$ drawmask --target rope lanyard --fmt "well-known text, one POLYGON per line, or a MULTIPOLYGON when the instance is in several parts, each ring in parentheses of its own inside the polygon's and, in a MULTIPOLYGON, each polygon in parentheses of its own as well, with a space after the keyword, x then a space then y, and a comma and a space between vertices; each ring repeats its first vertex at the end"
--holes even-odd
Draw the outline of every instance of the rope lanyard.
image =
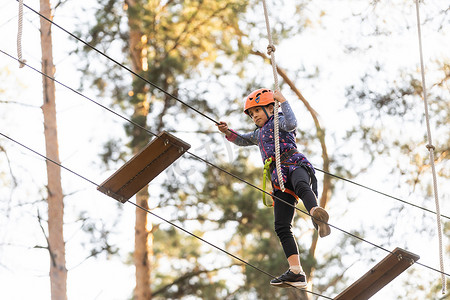
MULTIPOLYGON (((279 125, 278 112, 279 102, 275 98, 274 113, 274 128, 275 150, 275 160, 276 168, 279 184, 281 191, 285 191, 284 183, 282 177, 281 169, 280 164, 280 156, 279 133, 279 125)), ((270 55, 275 85, 275 91, 279 91, 279 87, 276 66, 275 58, 274 51, 275 53, 275 48, 273 44, 269 21, 267 8, 265 0, 263 0, 264 13, 269 43, 268 48, 268 54, 270 55)))
POLYGON ((266 201, 266 192, 265 194, 266 186, 266 180, 269 180, 270 183, 271 179, 271 175, 270 168, 272 161, 272 157, 267 158, 264 165, 263 180, 263 204, 267 207, 273 207, 274 205, 273 200, 271 204, 268 204, 266 201))
POLYGON ((439 242, 439 246, 440 268, 442 276, 442 294, 446 294, 446 278, 444 274, 443 246, 442 237, 442 233, 440 211, 439 200, 438 196, 437 183, 436 173, 434 161, 434 152, 435 148, 432 143, 431 128, 430 130, 429 117, 427 95, 425 81, 422 44, 421 31, 419 8, 419 4, 418 0, 415 1, 416 7, 416 12, 418 32, 418 37, 420 60, 423 91, 423 98, 425 109, 425 114, 427 130, 427 135, 428 143, 426 146, 429 152, 430 161, 432 172, 434 190, 435 204, 436 208, 437 228, 438 238, 439 242))
POLYGON ((19 68, 23 68, 24 66, 24 62, 26 62, 22 57, 22 39, 23 19, 23 0, 19 0, 19 4, 18 19, 18 24, 17 43, 17 49, 19 64, 19 68))

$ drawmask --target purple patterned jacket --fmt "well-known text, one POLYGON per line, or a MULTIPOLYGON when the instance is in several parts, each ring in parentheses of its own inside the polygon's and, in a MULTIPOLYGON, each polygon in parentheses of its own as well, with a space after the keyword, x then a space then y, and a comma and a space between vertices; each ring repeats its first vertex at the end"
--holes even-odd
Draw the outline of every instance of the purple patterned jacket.
MULTIPOLYGON (((260 128, 255 129, 253 132, 242 134, 240 134, 232 130, 233 134, 227 138, 230 141, 239 146, 245 146, 256 145, 259 147, 263 163, 271 156, 275 162, 274 118, 272 115, 265 124, 260 128)), ((294 114, 288 102, 287 101, 280 104, 282 112, 279 112, 279 125, 280 155, 293 149, 297 149, 295 136, 296 132, 297 122, 294 114)), ((313 181, 315 180, 314 169, 312 165, 302 153, 298 152, 291 156, 286 160, 281 162, 281 170, 284 183, 286 183, 287 179, 294 170, 300 167, 305 167, 309 172, 313 181)), ((274 167, 271 174, 272 186, 274 190, 279 189, 278 176, 275 168, 274 167)))

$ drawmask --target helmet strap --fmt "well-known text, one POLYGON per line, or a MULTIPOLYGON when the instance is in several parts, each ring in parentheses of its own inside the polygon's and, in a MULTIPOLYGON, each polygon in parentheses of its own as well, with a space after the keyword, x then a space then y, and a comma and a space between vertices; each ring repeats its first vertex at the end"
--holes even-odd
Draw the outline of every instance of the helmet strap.
POLYGON ((268 120, 270 118, 267 112, 265 107, 262 107, 262 109, 267 117, 268 120))
POLYGON ((264 106, 261 107, 267 117, 268 120, 270 117, 268 113, 267 112, 266 108, 267 108, 272 104, 268 104, 270 105, 264 106))

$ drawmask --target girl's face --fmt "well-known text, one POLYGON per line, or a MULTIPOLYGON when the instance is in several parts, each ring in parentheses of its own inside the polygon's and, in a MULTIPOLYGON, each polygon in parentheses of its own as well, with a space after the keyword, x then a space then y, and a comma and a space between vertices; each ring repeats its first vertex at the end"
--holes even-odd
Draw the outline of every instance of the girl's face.
MULTIPOLYGON (((252 107, 248 109, 248 113, 249 115, 252 119, 255 124, 259 127, 261 127, 267 122, 268 118, 262 106, 258 106, 256 107, 252 107)), ((271 104, 269 107, 265 107, 265 110, 269 116, 270 117, 273 113, 273 107, 271 104)))

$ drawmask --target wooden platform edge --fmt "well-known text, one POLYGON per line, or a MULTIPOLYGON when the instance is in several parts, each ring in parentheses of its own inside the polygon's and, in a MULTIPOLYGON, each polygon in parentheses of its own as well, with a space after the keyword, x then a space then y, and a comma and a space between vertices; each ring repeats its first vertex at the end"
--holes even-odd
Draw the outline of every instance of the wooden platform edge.
POLYGON ((110 197, 111 197, 120 202, 123 203, 127 202, 128 199, 127 198, 115 193, 110 189, 104 187, 100 185, 100 186, 97 187, 97 190, 101 192, 110 197))
POLYGON ((189 144, 165 131, 162 131, 143 148, 110 176, 102 184, 97 187, 97 190, 117 200, 122 203, 124 203, 165 169, 181 156, 190 148, 189 144), (153 163, 158 161, 157 166, 151 169, 147 168, 153 163))
POLYGON ((334 300, 367 300, 394 279, 418 260, 420 256, 413 253, 397 247, 381 261, 346 289, 334 298, 334 300))

